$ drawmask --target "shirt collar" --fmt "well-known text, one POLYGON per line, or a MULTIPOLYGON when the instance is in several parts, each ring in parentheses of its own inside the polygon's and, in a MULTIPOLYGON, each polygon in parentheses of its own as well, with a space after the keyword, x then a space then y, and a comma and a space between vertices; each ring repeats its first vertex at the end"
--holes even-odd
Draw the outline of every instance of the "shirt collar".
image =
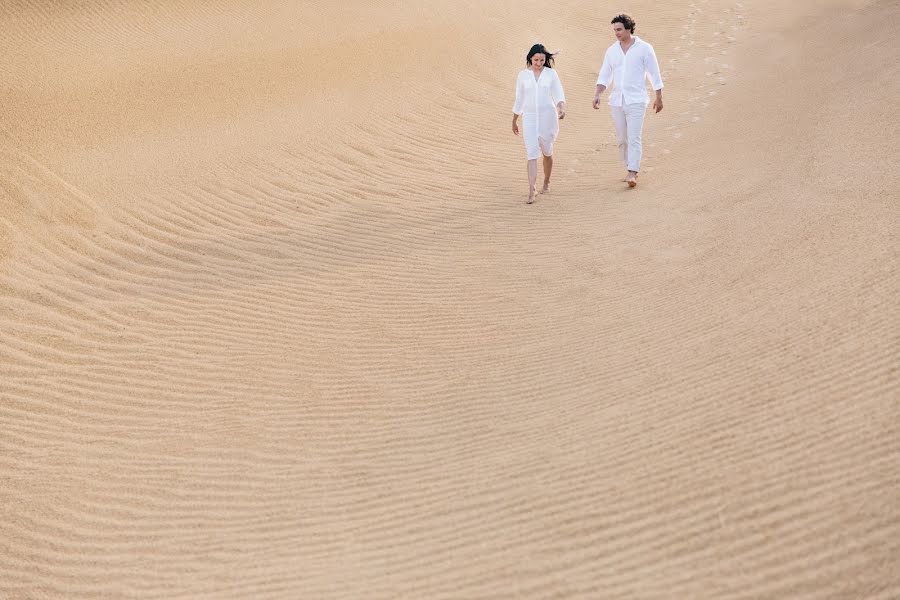
MULTIPOLYGON (((633 34, 632 35, 633 40, 634 38, 634 44, 632 45, 636 45, 643 42, 637 35, 633 34)), ((621 44, 618 40, 612 44, 613 47, 617 47, 621 48, 621 44)))

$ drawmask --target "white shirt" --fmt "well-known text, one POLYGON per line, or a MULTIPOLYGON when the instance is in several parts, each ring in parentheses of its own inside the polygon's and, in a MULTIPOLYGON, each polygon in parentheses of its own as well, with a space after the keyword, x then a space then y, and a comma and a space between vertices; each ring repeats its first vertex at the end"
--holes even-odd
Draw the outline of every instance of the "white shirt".
POLYGON ((559 123, 556 105, 561 102, 565 102, 564 92, 558 75, 554 69, 545 66, 536 80, 532 69, 524 69, 517 75, 515 103, 512 110, 516 114, 522 116, 522 132, 526 147, 538 149, 540 139, 546 144, 552 144, 559 132, 559 123))
POLYGON ((536 80, 532 69, 523 69, 518 75, 516 85, 516 95, 513 112, 518 115, 528 114, 537 115, 544 113, 556 115, 556 105, 560 102, 564 102, 565 98, 561 82, 555 70, 545 66, 536 80))
POLYGON ((649 77, 653 90, 662 90, 663 85, 657 60, 653 47, 636 36, 632 36, 635 41, 626 54, 617 40, 607 49, 596 84, 608 87, 615 81, 615 86, 609 96, 609 106, 621 106, 625 104, 640 103, 649 104, 649 98, 645 85, 645 79, 649 77))

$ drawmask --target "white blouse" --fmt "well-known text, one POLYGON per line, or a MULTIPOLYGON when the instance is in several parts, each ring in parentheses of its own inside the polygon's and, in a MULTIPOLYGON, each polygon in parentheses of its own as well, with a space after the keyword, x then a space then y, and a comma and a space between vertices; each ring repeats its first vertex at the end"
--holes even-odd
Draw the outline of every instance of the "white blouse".
POLYGON ((525 69, 519 73, 516 86, 516 96, 513 112, 522 117, 522 128, 523 140, 530 153, 536 152, 542 140, 545 148, 552 144, 558 135, 560 128, 556 105, 565 100, 563 89, 557 73, 552 68, 544 67, 536 81, 533 70, 525 69))
POLYGON ((565 102, 564 92, 559 78, 555 70, 548 67, 544 67, 536 81, 532 69, 523 69, 517 76, 515 103, 513 107, 513 112, 518 115, 533 115, 541 117, 552 113, 553 119, 557 119, 556 105, 560 102, 565 102))

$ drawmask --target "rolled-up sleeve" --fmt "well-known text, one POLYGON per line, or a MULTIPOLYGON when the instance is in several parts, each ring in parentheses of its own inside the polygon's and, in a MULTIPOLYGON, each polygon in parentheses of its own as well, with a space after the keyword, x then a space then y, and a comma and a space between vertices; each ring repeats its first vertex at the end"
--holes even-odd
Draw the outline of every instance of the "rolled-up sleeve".
POLYGON ((522 116, 524 110, 525 92, 523 83, 521 77, 517 77, 516 88, 515 102, 512 110, 514 114, 522 116))
POLYGON ((602 85, 608 88, 612 81, 613 73, 609 58, 609 51, 606 52, 597 80, 597 85, 602 85))
POLYGON ((645 68, 650 80, 653 89, 658 91, 664 88, 657 59, 655 52, 652 46, 648 44, 648 52, 646 58, 645 68))

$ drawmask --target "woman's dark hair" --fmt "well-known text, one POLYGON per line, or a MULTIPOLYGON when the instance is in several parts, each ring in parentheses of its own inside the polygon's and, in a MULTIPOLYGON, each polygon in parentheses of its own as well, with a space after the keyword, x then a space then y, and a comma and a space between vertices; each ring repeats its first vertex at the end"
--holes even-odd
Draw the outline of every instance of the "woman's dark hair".
POLYGON ((549 52, 542 44, 536 44, 532 46, 527 55, 526 62, 527 66, 531 66, 532 57, 536 54, 544 54, 546 58, 545 62, 545 66, 553 69, 553 59, 554 55, 549 52))
POLYGON ((636 24, 632 17, 626 14, 619 14, 612 19, 611 24, 621 23, 625 29, 629 29, 633 35, 636 25, 636 24))

